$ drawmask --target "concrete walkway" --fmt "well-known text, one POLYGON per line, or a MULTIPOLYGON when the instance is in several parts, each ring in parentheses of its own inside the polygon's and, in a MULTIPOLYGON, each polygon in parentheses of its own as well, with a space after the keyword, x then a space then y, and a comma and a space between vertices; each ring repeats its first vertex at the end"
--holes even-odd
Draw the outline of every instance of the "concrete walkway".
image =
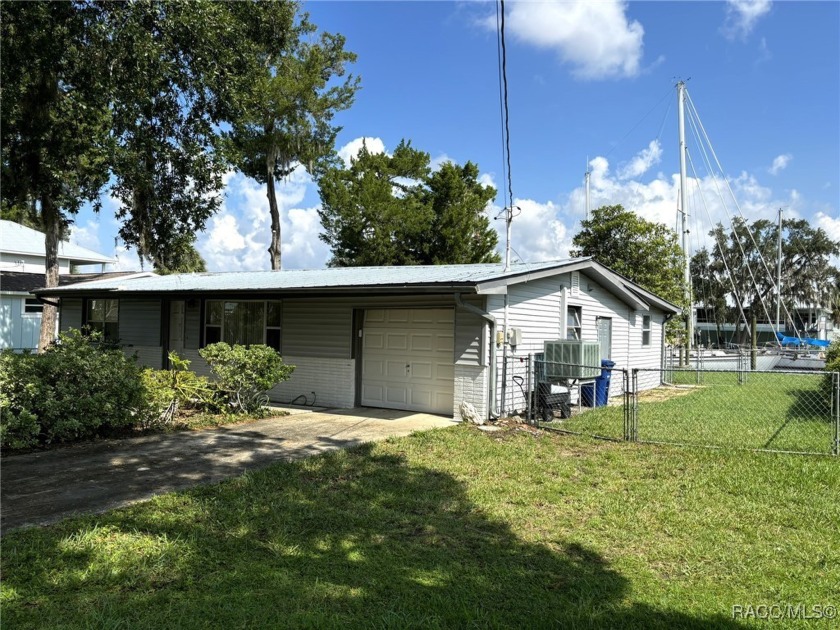
POLYGON ((200 484, 213 483, 277 461, 301 458, 323 452, 427 429, 453 425, 452 419, 426 414, 365 408, 361 409, 294 412, 288 416, 278 416, 241 425, 208 430, 89 443, 28 454, 4 456, 0 465, 0 533, 25 526, 49 524, 75 514, 101 512, 150 498, 155 495, 200 484))

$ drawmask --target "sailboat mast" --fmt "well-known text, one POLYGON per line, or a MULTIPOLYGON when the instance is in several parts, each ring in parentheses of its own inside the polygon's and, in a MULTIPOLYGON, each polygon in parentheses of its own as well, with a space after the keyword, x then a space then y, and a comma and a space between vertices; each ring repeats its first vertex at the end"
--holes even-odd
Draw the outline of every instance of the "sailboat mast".
POLYGON ((777 292, 776 309, 776 324, 777 332, 782 332, 780 321, 780 311, 782 296, 782 210, 780 207, 778 218, 778 241, 777 264, 777 279, 776 288, 777 292))
POLYGON ((686 319, 687 337, 687 348, 691 348, 694 342, 694 321, 690 281, 690 258, 688 246, 688 207, 686 201, 687 188, 686 183, 687 178, 686 171, 686 151, 684 109, 685 93, 685 83, 681 81, 677 83, 678 101, 679 145, 680 175, 681 236, 682 240, 682 246, 685 258, 684 274, 685 296, 688 310, 686 319))

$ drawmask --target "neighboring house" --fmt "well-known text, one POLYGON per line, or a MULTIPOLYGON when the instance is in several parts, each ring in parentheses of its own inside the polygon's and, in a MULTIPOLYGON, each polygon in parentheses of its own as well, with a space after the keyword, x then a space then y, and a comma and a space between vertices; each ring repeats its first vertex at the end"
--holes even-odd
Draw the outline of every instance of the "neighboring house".
MULTIPOLYGON (((45 285, 45 242, 43 233, 7 220, 0 220, 0 349, 11 348, 17 350, 37 348, 38 343, 43 305, 30 291, 45 285)), ((94 265, 104 271, 104 265, 115 261, 111 258, 71 243, 61 242, 58 247, 58 259, 61 284, 95 279, 97 274, 71 274, 74 268, 94 265)))
POLYGON ((197 349, 219 340, 235 343, 265 343, 282 352, 285 361, 297 367, 291 379, 270 391, 271 399, 288 402, 305 396, 309 404, 340 407, 366 406, 422 411, 458 417, 461 402, 471 402, 483 417, 491 416, 496 405, 503 350, 496 340, 503 329, 507 301, 508 327, 521 330, 521 340, 507 351, 521 356, 542 351, 544 341, 572 337, 601 342, 602 354, 621 367, 661 367, 664 322, 679 311, 675 306, 647 292, 589 258, 514 265, 506 272, 501 264, 407 267, 335 268, 320 270, 184 274, 96 281, 37 292, 61 302, 61 329, 89 325, 120 341, 146 365, 163 368, 170 350, 190 359, 196 373, 209 371, 197 349))

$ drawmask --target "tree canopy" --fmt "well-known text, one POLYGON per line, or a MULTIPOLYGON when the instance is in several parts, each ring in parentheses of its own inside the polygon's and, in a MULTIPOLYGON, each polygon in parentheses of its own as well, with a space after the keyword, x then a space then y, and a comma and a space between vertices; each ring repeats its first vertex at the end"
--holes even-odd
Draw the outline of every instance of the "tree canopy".
MULTIPOLYGON (((719 223, 709 234, 715 243, 710 251, 704 248, 697 252, 692 259, 692 281, 696 303, 714 312, 715 320, 743 322, 744 313, 754 313, 760 318, 775 318, 779 227, 777 223, 762 218, 751 223, 737 216, 729 230, 719 223)), ((840 281, 840 272, 832 263, 832 258, 840 254, 840 244, 834 241, 820 228, 814 229, 807 221, 800 219, 789 219, 782 222, 782 317, 786 319, 785 311, 791 314, 795 306, 819 305, 830 309, 840 281)))
POLYGON ((677 305, 685 306, 684 254, 677 242, 677 234, 665 225, 645 220, 632 211, 625 210, 621 205, 601 207, 593 211, 590 219, 582 221, 582 229, 573 238, 572 256, 591 256, 597 261, 622 275, 649 291, 677 305))
POLYGON ((280 46, 265 56, 263 73, 244 95, 245 106, 243 115, 235 121, 229 137, 236 153, 237 165, 243 173, 266 185, 271 221, 271 243, 269 249, 271 269, 281 269, 281 221, 275 191, 275 180, 288 176, 297 165, 303 165, 313 175, 322 170, 334 153, 335 138, 340 128, 331 123, 334 115, 352 104, 360 80, 350 75, 342 83, 335 80, 344 75, 346 64, 355 61, 355 54, 344 50, 344 37, 338 34, 322 33, 317 41, 311 41, 316 29, 305 13, 297 16, 293 27, 280 46))
POLYGON ((391 155, 370 152, 365 145, 348 167, 330 167, 319 180, 322 208, 319 212, 323 230, 320 238, 330 246, 332 254, 331 266, 459 264, 497 262, 501 259, 495 251, 498 239, 485 212, 488 203, 495 198, 496 189, 478 182, 479 168, 471 162, 460 165, 447 161, 436 171, 431 170, 429 154, 413 148, 409 142, 403 140, 391 155))
MULTIPOLYGON (((3 125, 0 129, 3 195, 9 207, 33 209, 46 236, 46 287, 58 285, 57 242, 84 202, 99 208, 101 193, 107 184, 117 202, 123 240, 162 268, 161 257, 183 235, 200 230, 219 205, 223 173, 230 165, 221 129, 241 117, 243 109, 242 95, 265 73, 264 60, 283 45, 292 25, 297 5, 283 1, 223 3, 203 0, 187 1, 90 2, 80 1, 36 3, 8 2, 0 4, 3 50, 0 62, 3 125)), ((55 308, 45 304, 40 347, 45 347, 51 340, 55 324, 55 308)))

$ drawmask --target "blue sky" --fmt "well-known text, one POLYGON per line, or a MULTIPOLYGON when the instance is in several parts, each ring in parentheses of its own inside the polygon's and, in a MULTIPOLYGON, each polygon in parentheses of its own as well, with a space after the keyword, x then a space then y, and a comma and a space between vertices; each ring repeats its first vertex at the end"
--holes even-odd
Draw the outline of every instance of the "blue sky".
MULTIPOLYGON (((565 257, 584 213, 583 177, 587 167, 592 173, 592 206, 619 203, 646 218, 674 225, 678 192, 676 81, 683 78, 726 178, 713 180, 689 134, 689 152, 698 177, 690 185, 689 211, 697 222, 692 229, 692 250, 701 246, 711 223, 739 212, 748 218, 774 218, 779 206, 790 216, 803 217, 840 239, 840 2, 586 2, 506 2, 507 67, 513 195, 520 212, 512 227, 515 256, 527 262, 565 257), (731 188, 735 197, 718 199, 716 188, 731 188)), ((336 146, 347 160, 365 139, 371 149, 389 151, 404 137, 435 160, 478 163, 484 181, 501 189, 504 181, 494 3, 484 2, 310 2, 304 6, 320 29, 345 34, 348 48, 359 55, 351 71, 361 76, 362 88, 353 107, 337 117, 343 127, 336 146)), ((264 189, 252 180, 230 172, 223 207, 199 236, 198 246, 211 271, 268 269, 269 218, 264 189)), ((319 240, 317 187, 301 168, 281 186, 284 268, 324 267, 330 252, 319 240)), ((110 199, 98 216, 86 211, 79 214, 71 239, 84 246, 111 254, 117 229, 110 199)), ((137 255, 118 246, 119 268, 138 268, 137 255)), ((495 218, 504 202, 501 191, 487 213, 495 218)))

